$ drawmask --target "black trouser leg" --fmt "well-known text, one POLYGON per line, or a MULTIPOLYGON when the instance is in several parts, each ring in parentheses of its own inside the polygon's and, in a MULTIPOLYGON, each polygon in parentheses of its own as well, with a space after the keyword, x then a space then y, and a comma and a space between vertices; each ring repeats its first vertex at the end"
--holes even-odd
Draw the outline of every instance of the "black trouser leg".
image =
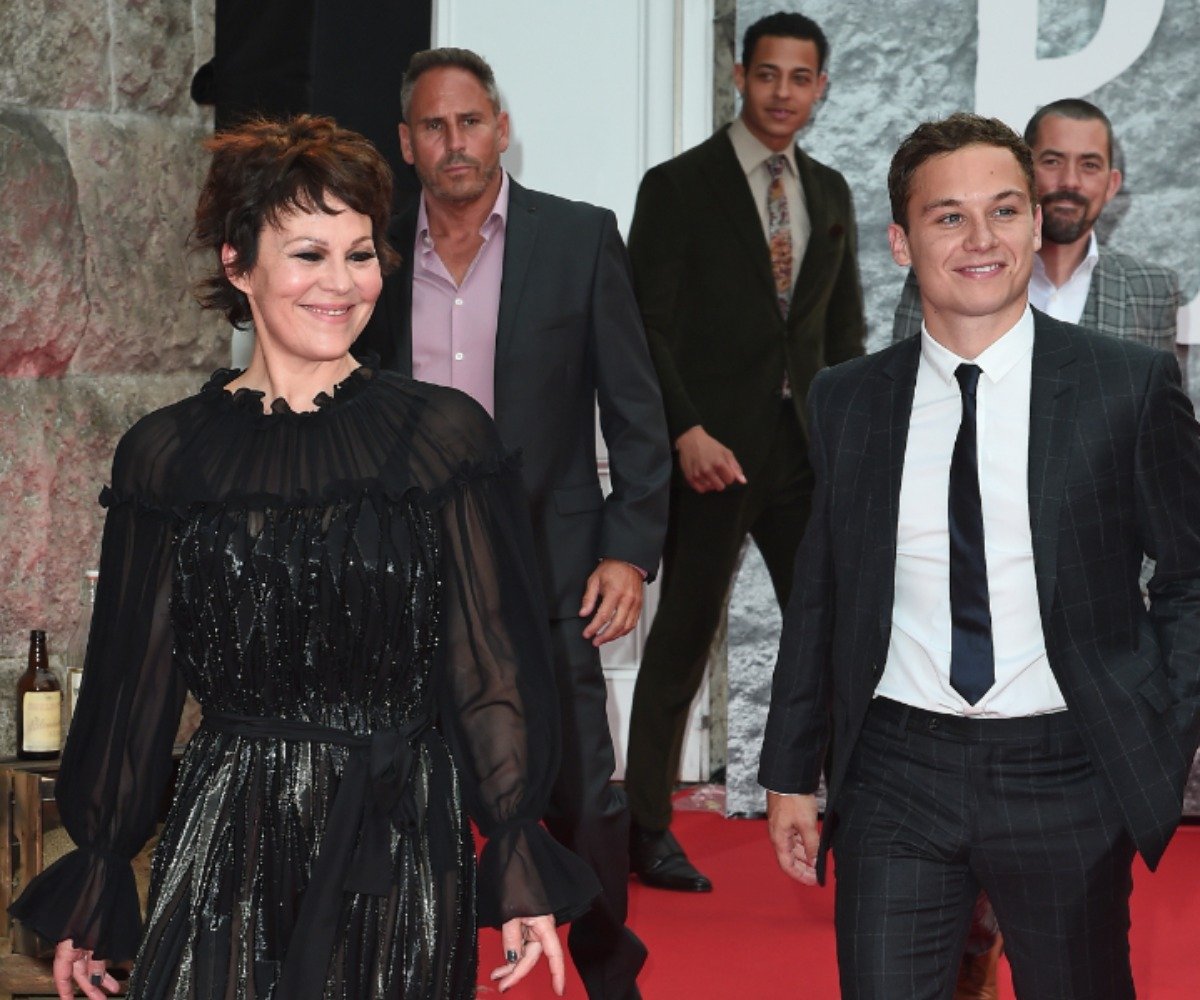
POLYGON ((552 835, 593 867, 604 890, 588 912, 573 922, 568 933, 568 947, 591 1000, 637 1000, 636 978, 646 958, 646 946, 626 927, 629 869, 628 838, 629 820, 628 807, 622 790, 610 782, 616 762, 606 714, 606 687, 598 651, 581 635, 586 623, 582 618, 551 622, 551 633, 561 708, 562 741, 560 767, 545 820, 552 835))
POLYGON ((725 606, 741 546, 748 533, 754 538, 769 569, 777 595, 784 601, 790 586, 794 561, 811 503, 812 474, 799 425, 789 404, 781 407, 768 461, 749 477, 749 485, 698 495, 676 473, 672 483, 671 504, 659 603, 638 673, 631 716, 626 783, 633 820, 648 830, 666 830, 671 818, 670 798, 678 773, 688 713, 701 684, 712 641, 725 606))
POLYGON ((1015 990, 1020 1000, 1130 1000, 1134 996, 1128 949, 1132 846, 1122 827, 1118 807, 1096 773, 1067 713, 1016 720, 972 720, 936 717, 877 701, 871 709, 834 808, 839 963, 844 997, 860 1000, 943 1000, 952 994, 970 911, 980 885, 993 901, 1013 973, 1015 990))
POLYGON ((670 795, 676 781, 689 709, 702 682, 710 648, 727 596, 730 582, 744 535, 739 514, 747 498, 745 490, 699 495, 677 480, 672 489, 671 508, 658 608, 650 630, 636 682, 631 716, 625 784, 634 821, 647 830, 665 830, 671 823, 670 795))

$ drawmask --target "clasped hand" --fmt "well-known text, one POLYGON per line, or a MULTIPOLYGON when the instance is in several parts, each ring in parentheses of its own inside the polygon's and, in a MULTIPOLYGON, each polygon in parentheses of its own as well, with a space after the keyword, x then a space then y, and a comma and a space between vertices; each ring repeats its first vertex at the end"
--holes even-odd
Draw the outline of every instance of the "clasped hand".
POLYGON ((59 1000, 73 1000, 77 988, 90 1000, 103 1000, 118 991, 120 985, 107 971, 107 961, 94 959, 91 950, 75 948, 72 939, 65 939, 57 943, 52 968, 52 975, 59 1000))
POLYGON ((561 944, 556 931, 554 917, 547 915, 515 918, 504 923, 501 929, 502 945, 505 951, 506 963, 491 972, 490 978, 497 983, 500 991, 504 992, 524 978, 536 964, 540 956, 544 953, 548 961, 553 989, 556 995, 562 996, 565 989, 565 964, 561 944))
POLYGON ((746 485, 747 481, 739 462, 732 451, 697 425, 679 435, 675 443, 681 472, 690 487, 698 493, 719 492, 736 482, 741 485, 746 485))
POLYGON ((819 835, 817 823, 817 803, 814 795, 783 795, 767 792, 767 811, 768 833, 780 866, 789 876, 806 885, 817 884, 816 868, 819 846, 819 835))

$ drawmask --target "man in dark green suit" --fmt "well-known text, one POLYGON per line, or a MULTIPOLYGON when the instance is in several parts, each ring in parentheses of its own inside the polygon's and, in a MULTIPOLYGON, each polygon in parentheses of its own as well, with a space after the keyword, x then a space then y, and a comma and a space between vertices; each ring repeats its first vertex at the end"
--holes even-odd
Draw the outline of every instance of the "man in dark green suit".
POLYGON ((762 552, 781 606, 787 603, 794 558, 808 515, 813 476, 806 457, 804 405, 808 384, 821 368, 862 354, 865 334, 851 194, 842 175, 807 156, 794 141, 826 87, 827 40, 818 25, 800 14, 775 14, 748 28, 734 79, 744 101, 739 118, 704 143, 647 172, 640 189, 629 240, 637 296, 662 390, 675 457, 662 591, 635 689, 626 780, 634 826, 630 850, 632 870, 649 886, 686 891, 709 891, 712 883, 691 864, 670 831, 671 790, 677 775, 687 713, 699 685, 743 541, 748 533, 762 552))

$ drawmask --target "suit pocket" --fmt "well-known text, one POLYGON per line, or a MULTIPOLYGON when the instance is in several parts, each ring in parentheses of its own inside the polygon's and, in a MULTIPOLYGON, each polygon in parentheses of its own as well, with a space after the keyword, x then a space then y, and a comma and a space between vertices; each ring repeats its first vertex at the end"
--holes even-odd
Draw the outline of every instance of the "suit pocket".
POLYGON ((598 510, 603 506, 604 498, 599 483, 590 483, 583 485, 558 489, 554 490, 554 505, 557 513, 563 515, 582 513, 598 510))
POLYGON ((1171 709, 1175 703, 1175 699, 1170 689, 1167 679, 1160 670, 1154 670, 1138 687, 1138 692, 1152 708, 1161 714, 1171 709))

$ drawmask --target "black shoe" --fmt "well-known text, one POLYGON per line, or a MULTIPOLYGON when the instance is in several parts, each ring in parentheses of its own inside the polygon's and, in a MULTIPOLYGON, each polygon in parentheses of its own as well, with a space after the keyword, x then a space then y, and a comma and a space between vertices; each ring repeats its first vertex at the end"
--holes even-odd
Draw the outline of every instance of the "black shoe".
POLYGON ((630 839, 630 852, 631 870, 646 886, 681 892, 712 892, 712 882, 693 866, 679 843, 669 830, 651 831, 632 825, 630 839))

